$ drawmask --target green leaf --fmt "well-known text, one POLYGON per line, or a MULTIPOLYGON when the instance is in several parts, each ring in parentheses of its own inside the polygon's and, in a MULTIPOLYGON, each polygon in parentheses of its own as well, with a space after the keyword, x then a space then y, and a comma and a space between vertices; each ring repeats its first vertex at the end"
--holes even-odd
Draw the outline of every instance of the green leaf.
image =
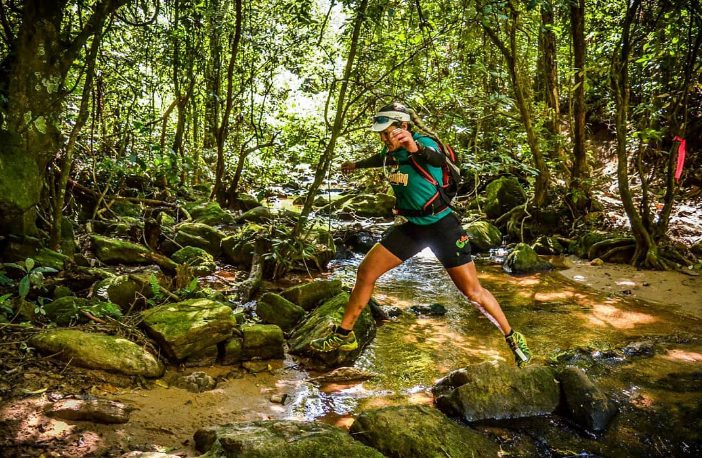
POLYGON ((9 267, 13 267, 22 271, 26 273, 27 271, 25 267, 17 263, 5 263, 2 265, 9 267))
POLYGON ((36 267, 38 268, 34 269, 35 272, 44 273, 56 273, 59 271, 51 267, 36 267))
POLYGON ((27 258, 25 262, 26 271, 28 272, 32 270, 35 264, 35 261, 31 258, 27 258))
POLYGON ((24 299, 28 294, 30 289, 30 279, 28 275, 26 275, 20 280, 19 285, 19 293, 20 297, 24 299))

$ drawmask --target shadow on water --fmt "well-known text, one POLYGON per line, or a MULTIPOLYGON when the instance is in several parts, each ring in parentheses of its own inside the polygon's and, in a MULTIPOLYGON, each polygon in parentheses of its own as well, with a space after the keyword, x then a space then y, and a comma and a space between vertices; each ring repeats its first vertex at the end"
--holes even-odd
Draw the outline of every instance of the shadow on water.
MULTIPOLYGON (((513 327, 524 333, 535 356, 534 364, 575 365, 582 367, 618 404, 620 413, 606 433, 598 439, 579 432, 559 418, 551 417, 521 420, 510 424, 508 432, 495 425, 483 426, 488 431, 520 451, 520 436, 535 444, 539 455, 564 456, 588 453, 603 456, 648 456, 697 455, 702 449, 702 343, 697 337, 702 330, 701 320, 684 318, 662 307, 616 297, 603 296, 561 278, 555 273, 520 276, 507 275, 496 265, 480 264, 478 270, 482 285, 496 296, 513 327)), ((461 295, 430 251, 425 251, 388 273, 377 282, 374 297, 380 304, 402 308, 405 313, 379 326, 376 337, 356 363, 357 367, 377 372, 379 376, 369 381, 347 385, 323 385, 301 384, 288 408, 289 417, 320 420, 343 426, 351 423, 354 415, 365 409, 389 405, 433 402, 427 389, 440 377, 457 368, 486 361, 512 362, 512 357, 498 329, 461 295), (444 316, 416 316, 408 310, 413 305, 441 304, 447 309, 444 316)), ((334 276, 352 285, 360 257, 334 265, 334 276)))

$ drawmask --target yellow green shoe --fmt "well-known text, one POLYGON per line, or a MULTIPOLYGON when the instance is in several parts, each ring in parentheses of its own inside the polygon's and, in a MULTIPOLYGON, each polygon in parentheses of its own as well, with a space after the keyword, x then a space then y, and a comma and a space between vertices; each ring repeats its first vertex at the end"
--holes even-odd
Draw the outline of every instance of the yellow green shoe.
POLYGON ((325 337, 314 340, 310 342, 310 346, 314 351, 321 352, 329 352, 337 350, 346 352, 354 350, 358 348, 358 343, 354 333, 352 330, 347 336, 334 331, 325 337))
POLYGON ((505 338, 515 357, 515 361, 518 367, 524 367, 530 363, 532 356, 527 344, 525 337, 520 332, 513 331, 509 336, 505 338))

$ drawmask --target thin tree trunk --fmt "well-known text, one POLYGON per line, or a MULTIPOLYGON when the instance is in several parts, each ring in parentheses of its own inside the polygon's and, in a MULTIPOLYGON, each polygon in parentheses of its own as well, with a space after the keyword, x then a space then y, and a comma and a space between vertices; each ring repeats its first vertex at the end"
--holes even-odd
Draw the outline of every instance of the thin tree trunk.
POLYGON ((578 214, 584 214, 587 210, 590 194, 587 179, 587 157, 585 147, 586 112, 585 99, 585 59, 586 47, 584 31, 585 21, 585 0, 574 0, 570 7, 570 14, 574 60, 573 129, 573 159, 569 195, 569 199, 574 211, 578 214))
MULTIPOLYGON (((316 169, 315 179, 309 189, 306 200, 297 223, 291 237, 294 239, 300 235, 306 223, 307 218, 312 208, 316 193, 328 171, 334 156, 335 146, 343 126, 346 95, 355 60, 361 29, 365 19, 368 0, 361 0, 357 10, 355 19, 353 25, 353 29, 349 51, 336 103, 336 112, 334 122, 332 126, 331 136, 324 151, 321 156, 316 169)), ((332 97, 331 91, 329 96, 332 97)))

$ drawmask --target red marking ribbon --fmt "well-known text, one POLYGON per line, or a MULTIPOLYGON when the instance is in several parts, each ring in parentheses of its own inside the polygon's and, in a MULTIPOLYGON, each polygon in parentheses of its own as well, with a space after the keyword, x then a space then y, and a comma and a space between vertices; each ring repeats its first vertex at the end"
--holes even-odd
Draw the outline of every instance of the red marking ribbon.
POLYGON ((674 141, 679 142, 678 150, 677 165, 674 178, 679 182, 682 172, 685 159, 686 151, 686 140, 679 136, 675 136, 674 141))

